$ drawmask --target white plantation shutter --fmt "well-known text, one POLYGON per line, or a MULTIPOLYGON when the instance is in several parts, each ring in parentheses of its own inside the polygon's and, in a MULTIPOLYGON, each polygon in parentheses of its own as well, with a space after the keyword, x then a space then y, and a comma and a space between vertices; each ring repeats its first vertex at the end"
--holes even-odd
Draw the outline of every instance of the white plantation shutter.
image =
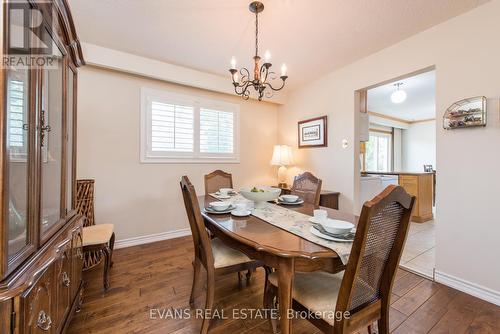
POLYGON ((170 163, 183 163, 187 162, 196 163, 210 162, 235 163, 239 162, 239 109, 237 105, 190 96, 142 88, 141 125, 141 162, 170 163))
POLYGON ((231 112, 222 111, 200 108, 200 152, 205 153, 233 153, 234 124, 233 113, 231 112))
POLYGON ((27 123, 24 117, 24 110, 26 107, 24 97, 24 89, 25 89, 23 81, 15 80, 8 80, 8 124, 8 144, 11 154, 24 155, 27 153, 27 142, 25 132, 23 129, 23 124, 27 123))
POLYGON ((151 101, 151 151, 178 152, 193 152, 194 142, 194 112, 193 107, 151 101))

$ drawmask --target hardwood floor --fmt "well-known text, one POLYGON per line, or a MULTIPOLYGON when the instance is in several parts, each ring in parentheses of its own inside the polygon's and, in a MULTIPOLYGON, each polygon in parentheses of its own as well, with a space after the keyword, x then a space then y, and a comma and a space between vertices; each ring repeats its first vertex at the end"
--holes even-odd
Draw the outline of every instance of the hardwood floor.
MULTIPOLYGON (((190 311, 191 319, 161 319, 157 309, 165 315, 172 314, 173 310, 189 309, 189 297, 192 279, 192 265, 193 249, 190 237, 186 237, 117 250, 113 255, 114 265, 110 272, 110 288, 105 295, 102 290, 102 268, 97 268, 83 273, 86 285, 82 310, 76 314, 67 333, 173 333, 177 334, 198 333, 201 325, 201 320, 195 318, 195 311, 190 311)), ((500 333, 500 307, 399 269, 393 289, 390 317, 391 333, 500 333)), ((216 280, 216 308, 223 311, 227 319, 214 321, 209 333, 271 333, 269 322, 265 319, 254 318, 236 319, 232 318, 233 310, 259 309, 262 305, 264 274, 263 269, 258 269, 249 285, 238 288, 237 274, 221 277, 216 280)), ((293 333, 319 333, 319 331, 306 320, 293 320, 293 333)), ((199 287, 195 307, 202 309, 204 305, 204 287, 199 287)))

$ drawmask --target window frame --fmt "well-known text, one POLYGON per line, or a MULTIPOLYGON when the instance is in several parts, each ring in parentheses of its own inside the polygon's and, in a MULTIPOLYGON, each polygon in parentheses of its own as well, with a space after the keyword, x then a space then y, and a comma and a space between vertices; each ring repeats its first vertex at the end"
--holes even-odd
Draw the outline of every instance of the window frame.
POLYGON ((174 164, 183 163, 197 163, 201 164, 220 163, 240 163, 240 120, 239 116, 240 108, 238 104, 229 103, 212 99, 202 98, 198 96, 142 87, 141 90, 141 113, 140 146, 140 163, 170 163, 174 164), (151 116, 152 118, 151 103, 153 100, 161 103, 176 104, 193 107, 193 152, 180 152, 170 151, 160 152, 151 150, 151 116), (233 153, 204 153, 200 152, 200 112, 201 108, 210 109, 233 113, 233 153))
MULTIPOLYGON (((370 170, 368 171, 379 172, 392 172, 394 168, 394 131, 386 131, 374 129, 369 128, 369 138, 370 136, 371 135, 381 137, 387 137, 389 138, 388 149, 388 170, 386 171, 381 171, 377 169, 375 170, 370 170)), ((365 153, 363 159, 364 157, 364 161, 366 167, 367 165, 367 159, 368 155, 365 153)), ((378 166, 378 162, 376 162, 377 164, 378 166)))

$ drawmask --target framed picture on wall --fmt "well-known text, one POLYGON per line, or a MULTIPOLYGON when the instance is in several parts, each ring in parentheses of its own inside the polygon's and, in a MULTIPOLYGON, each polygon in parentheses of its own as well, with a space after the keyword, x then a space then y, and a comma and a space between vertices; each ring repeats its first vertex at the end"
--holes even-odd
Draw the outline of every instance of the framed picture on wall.
POLYGON ((301 121, 298 122, 298 148, 317 147, 327 147, 327 116, 323 116, 315 118, 301 121))

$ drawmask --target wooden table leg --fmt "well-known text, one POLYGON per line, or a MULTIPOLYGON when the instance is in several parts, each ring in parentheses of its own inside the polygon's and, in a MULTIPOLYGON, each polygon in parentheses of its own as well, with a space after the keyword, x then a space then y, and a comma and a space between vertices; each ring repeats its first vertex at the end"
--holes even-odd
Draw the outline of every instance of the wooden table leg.
POLYGON ((294 258, 278 258, 278 289, 279 303, 280 325, 280 334, 288 334, 292 332, 291 327, 291 317, 289 317, 288 310, 292 308, 292 292, 294 273, 294 258))

